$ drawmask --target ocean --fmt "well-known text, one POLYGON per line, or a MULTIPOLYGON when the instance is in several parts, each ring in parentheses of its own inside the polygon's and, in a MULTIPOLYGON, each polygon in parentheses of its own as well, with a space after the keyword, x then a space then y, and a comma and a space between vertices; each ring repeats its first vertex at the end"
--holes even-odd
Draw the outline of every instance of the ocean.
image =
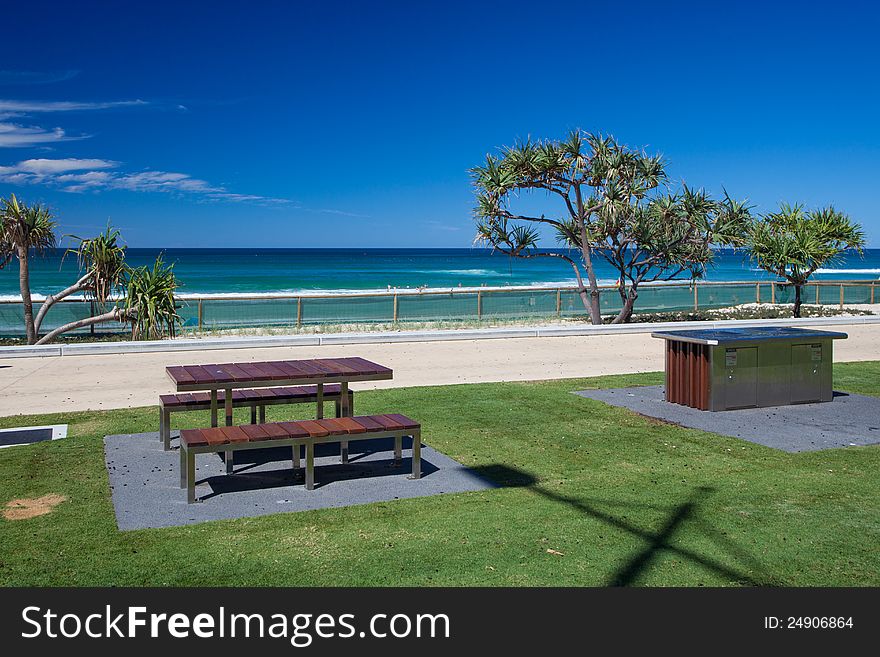
MULTIPOLYGON (((166 260, 174 264, 176 273, 182 284, 180 295, 236 295, 270 293, 336 292, 417 288, 440 289, 487 286, 557 286, 574 284, 574 277, 570 266, 556 258, 515 259, 477 247, 456 249, 168 249, 163 251, 166 260)), ((76 257, 63 258, 63 251, 59 250, 45 256, 32 258, 31 284, 33 293, 43 295, 62 289, 77 279, 76 257)), ((878 280, 880 276, 880 249, 870 249, 862 256, 849 252, 837 262, 815 274, 818 280, 878 280)), ((756 268, 743 253, 721 251, 705 277, 710 281, 770 280, 774 277, 756 268)), ((17 263, 13 261, 5 270, 0 270, 0 299, 19 298, 17 263)), ((129 248, 127 259, 134 266, 151 264, 161 250, 129 248)), ((597 274, 601 283, 613 283, 618 276, 604 260, 598 259, 597 274)))

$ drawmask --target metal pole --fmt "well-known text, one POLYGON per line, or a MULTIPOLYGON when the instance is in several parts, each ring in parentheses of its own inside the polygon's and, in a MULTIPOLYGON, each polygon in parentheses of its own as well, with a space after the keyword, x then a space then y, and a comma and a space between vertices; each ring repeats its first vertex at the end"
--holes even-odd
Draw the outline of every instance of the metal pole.
POLYGON ((696 312, 698 309, 698 286, 695 282, 692 288, 694 288, 693 292, 694 302, 694 311, 696 312))
POLYGON ((202 299, 198 299, 198 329, 201 330, 203 323, 203 312, 202 299))
POLYGON ((298 296, 297 301, 297 327, 301 327, 302 323, 302 298, 298 296))
POLYGON ((776 285, 775 281, 771 283, 771 304, 775 304, 776 302, 776 285))
POLYGON ((820 286, 817 282, 815 285, 816 291, 816 306, 820 305, 820 286))
POLYGON ((757 284, 756 285, 756 304, 760 304, 760 283, 759 283, 757 284))
MULTIPOLYGON (((94 301, 90 301, 90 317, 94 317, 95 315, 95 306, 94 301)), ((95 334, 95 325, 93 324, 91 325, 90 326, 90 334, 93 338, 95 334)))
POLYGON ((482 314, 482 298, 481 291, 477 291, 477 316, 478 320, 481 320, 482 314))
POLYGON ((394 293, 393 300, 393 321, 395 324, 398 320, 398 295, 394 293))
POLYGON ((875 303, 875 295, 876 283, 872 283, 871 288, 870 303, 873 304, 875 303))
POLYGON ((561 289, 557 289, 556 294, 556 313, 558 317, 561 316, 561 289))
POLYGON ((844 306, 844 285, 840 283, 840 310, 843 310, 844 306))

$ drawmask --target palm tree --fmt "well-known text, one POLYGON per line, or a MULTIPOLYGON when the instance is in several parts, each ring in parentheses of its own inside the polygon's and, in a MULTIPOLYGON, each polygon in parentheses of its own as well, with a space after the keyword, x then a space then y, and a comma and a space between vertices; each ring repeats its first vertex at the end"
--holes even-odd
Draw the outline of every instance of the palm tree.
POLYGON ((859 224, 854 222, 845 214, 830 207, 805 212, 804 206, 783 204, 777 212, 768 213, 753 222, 748 232, 746 247, 759 267, 790 282, 795 289, 794 317, 801 317, 802 288, 817 269, 833 262, 846 250, 854 249, 861 254, 865 244, 864 232, 859 224))
POLYGON ((28 344, 46 344, 59 335, 85 326, 114 321, 131 324, 132 339, 157 339, 174 336, 176 325, 181 322, 173 294, 179 285, 171 266, 164 263, 161 254, 151 269, 146 267, 131 269, 125 261, 126 247, 120 245, 120 232, 109 225, 105 232, 93 238, 84 239, 73 236, 79 243, 77 247, 69 249, 64 255, 76 255, 81 277, 64 290, 47 296, 35 317, 30 291, 28 261, 31 252, 43 252, 57 244, 55 232, 57 225, 49 211, 41 205, 26 206, 13 195, 0 204, 0 270, 15 258, 19 260, 20 286, 24 306, 25 326, 28 344), (103 307, 112 302, 112 307, 105 312, 61 325, 40 338, 40 329, 48 312, 54 304, 77 292, 82 292, 88 300, 96 302, 103 307))
POLYGON ((19 202, 14 194, 7 199, 3 199, 0 208, 0 270, 8 265, 14 257, 18 259, 20 289, 24 310, 26 336, 28 344, 35 344, 37 337, 29 279, 29 256, 31 252, 41 254, 56 246, 57 240, 55 232, 57 225, 50 211, 44 206, 37 204, 29 206, 19 202))
POLYGON ((160 254, 152 268, 142 267, 132 270, 127 285, 127 294, 124 306, 124 311, 131 324, 132 339, 156 340, 166 337, 174 337, 176 325, 181 322, 174 299, 174 294, 179 285, 173 271, 173 265, 166 265, 160 254))
POLYGON ((747 206, 726 196, 721 202, 711 199, 705 192, 684 187, 679 194, 661 194, 667 178, 663 158, 619 144, 614 138, 575 130, 561 141, 523 142, 502 150, 500 157, 488 155, 484 165, 471 170, 477 201, 474 212, 477 223, 476 242, 488 244, 497 251, 520 258, 553 257, 566 261, 575 273, 577 289, 594 325, 602 323, 594 256, 604 258, 617 272, 621 309, 613 323, 629 322, 642 283, 672 279, 688 273, 693 279, 701 275, 713 256, 711 244, 738 246, 747 221, 747 206), (524 214, 513 209, 522 193, 538 190, 562 201, 562 206, 547 214, 524 214), (539 251, 540 226, 554 230, 558 243, 579 254, 590 288, 584 284, 577 261, 565 253, 539 251))
POLYGON ((64 255, 75 254, 82 275, 74 284, 57 293, 48 295, 40 308, 34 321, 35 335, 39 336, 41 324, 50 308, 57 302, 77 292, 84 292, 88 299, 103 304, 107 303, 113 295, 124 291, 128 268, 125 262, 125 247, 119 245, 120 233, 108 225, 106 231, 93 238, 86 239, 70 236, 80 241, 78 248, 68 250, 64 255))

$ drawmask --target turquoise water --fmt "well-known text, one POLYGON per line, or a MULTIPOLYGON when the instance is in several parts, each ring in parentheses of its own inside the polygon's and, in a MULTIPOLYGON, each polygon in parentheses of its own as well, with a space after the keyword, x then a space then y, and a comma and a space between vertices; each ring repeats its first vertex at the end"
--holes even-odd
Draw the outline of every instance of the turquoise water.
MULTIPOLYGON (((570 266, 556 258, 514 259, 482 249, 169 249, 164 252, 166 260, 173 263, 184 295, 359 290, 384 290, 388 288, 438 288, 521 285, 569 285, 575 281, 570 266)), ((78 278, 75 258, 62 259, 62 251, 32 260, 31 283, 34 294, 45 294, 62 289, 78 278)), ((816 274, 817 279, 875 280, 880 278, 880 249, 871 249, 862 258, 855 254, 848 254, 833 266, 816 274)), ((758 270, 740 253, 721 252, 705 277, 711 281, 770 280, 770 275, 758 270)), ((19 297, 17 264, 13 261, 7 269, 0 271, 0 298, 19 297)), ((161 251, 154 249, 131 249, 127 253, 132 266, 150 264, 161 251)), ((602 260, 597 258, 597 273, 602 282, 613 283, 618 275, 602 260)))
MULTIPOLYGON (((179 312, 186 328, 221 329, 307 325, 569 317, 586 312, 576 292, 556 290, 575 282, 571 269, 557 258, 513 259, 481 249, 319 250, 274 249, 248 250, 176 249, 165 252, 182 283, 179 312), (339 293, 346 291, 385 291, 390 287, 404 293, 375 296, 352 296, 339 293), (240 298, 271 293, 302 294, 324 293, 325 297, 240 298), (473 290, 482 286, 509 290, 473 290), (522 286, 538 286, 546 289, 522 289, 522 286)), ((706 278, 711 281, 750 281, 738 285, 702 286, 696 291, 699 308, 718 308, 774 298, 781 303, 792 301, 790 288, 771 286, 772 277, 756 269, 742 254, 719 253, 706 278)), ((63 289, 78 277, 75 260, 55 253, 32 261, 32 289, 37 296, 63 289)), ((694 309, 694 289, 684 281, 678 285, 643 286, 636 308, 644 312, 694 309)), ((0 313, 0 336, 21 336, 23 307, 18 298, 17 267, 14 262, 0 277, 0 313)), ((880 250, 871 250, 863 258, 850 254, 814 277, 818 280, 876 280, 880 274, 880 250)), ((101 311, 79 300, 55 305, 47 314, 44 331, 101 311)), ((839 304, 841 289, 837 286, 808 288, 805 300, 827 304, 839 304)), ((843 295, 846 303, 869 303, 878 291, 870 285, 847 285, 843 295)), ((159 250, 129 249, 128 260, 134 266, 151 264, 159 250)), ((603 314, 619 311, 620 299, 614 290, 605 290, 599 298, 603 314)), ((601 260, 596 271, 601 283, 614 283, 616 273, 601 260)), ((104 324, 93 329, 97 333, 123 330, 119 325, 104 324)))

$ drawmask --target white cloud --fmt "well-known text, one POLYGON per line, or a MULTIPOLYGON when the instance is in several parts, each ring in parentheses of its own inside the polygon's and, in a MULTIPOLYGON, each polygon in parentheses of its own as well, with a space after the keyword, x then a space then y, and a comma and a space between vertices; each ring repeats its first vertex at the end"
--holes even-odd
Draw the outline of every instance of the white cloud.
POLYGON ((116 167, 118 163, 111 161, 99 159, 79 159, 75 158, 53 159, 41 159, 31 159, 22 161, 15 165, 16 169, 21 171, 38 174, 58 174, 70 171, 75 171, 112 168, 116 167))
MULTIPOLYGON (((0 99, 0 121, 7 121, 11 118, 29 114, 40 113, 101 110, 144 105, 149 103, 141 100, 101 102, 53 101, 28 101, 0 99)), ((35 126, 27 126, 10 122, 1 122, 0 127, 0 148, 17 148, 38 146, 50 143, 84 138, 88 136, 68 136, 60 126, 52 129, 35 126)))
POLYGON ((151 170, 136 172, 117 171, 119 163, 110 160, 69 158, 61 159, 43 159, 24 160, 12 165, 0 166, 0 182, 18 185, 31 185, 40 184, 57 187, 66 192, 80 192, 110 190, 123 190, 135 192, 158 192, 193 195, 209 200, 233 202, 252 202, 270 204, 288 204, 290 200, 247 194, 240 194, 183 173, 151 170))
POLYGON ((32 101, 6 100, 0 99, 0 112, 21 113, 34 113, 99 110, 126 107, 148 105, 147 101, 139 100, 100 102, 54 101, 32 101))
POLYGON ((46 129, 39 127, 29 127, 13 123, 0 123, 0 147, 25 147, 82 138, 80 137, 69 137, 62 128, 46 129))

